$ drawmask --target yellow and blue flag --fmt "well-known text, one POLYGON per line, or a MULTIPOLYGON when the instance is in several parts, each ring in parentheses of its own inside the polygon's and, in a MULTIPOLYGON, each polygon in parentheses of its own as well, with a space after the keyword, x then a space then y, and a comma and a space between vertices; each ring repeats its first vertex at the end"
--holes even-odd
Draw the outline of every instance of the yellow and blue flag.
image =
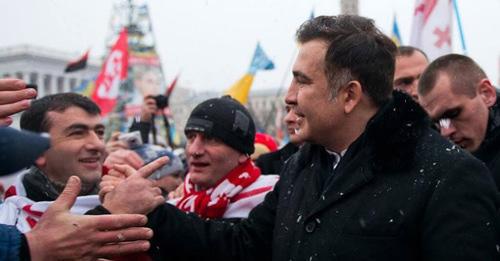
POLYGON ((266 54, 261 47, 259 42, 257 45, 253 58, 249 69, 247 73, 228 89, 225 94, 229 95, 243 104, 246 104, 248 100, 248 95, 255 76, 256 72, 260 70, 270 70, 274 69, 274 64, 272 61, 266 54))
POLYGON ((397 22, 396 15, 394 15, 393 25, 392 29, 392 33, 391 38, 396 45, 397 46, 401 46, 402 44, 401 36, 400 34, 399 27, 397 22))

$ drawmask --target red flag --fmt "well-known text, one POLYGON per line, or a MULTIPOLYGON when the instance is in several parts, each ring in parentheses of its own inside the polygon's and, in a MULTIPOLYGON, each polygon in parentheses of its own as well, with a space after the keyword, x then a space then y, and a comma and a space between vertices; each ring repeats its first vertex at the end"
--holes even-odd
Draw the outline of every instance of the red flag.
POLYGON ((115 106, 120 84, 122 80, 126 79, 127 75, 128 61, 128 48, 127 31, 124 27, 116 43, 111 50, 111 51, 101 69, 95 83, 95 88, 91 97, 101 109, 102 115, 104 116, 111 112, 115 106))
POLYGON ((170 97, 171 93, 172 93, 174 88, 175 88, 177 82, 180 75, 179 73, 170 84, 167 89, 165 95, 168 97, 170 97))
POLYGON ((75 60, 68 63, 64 71, 66 73, 75 71, 86 68, 89 52, 91 50, 87 50, 78 60, 75 60))

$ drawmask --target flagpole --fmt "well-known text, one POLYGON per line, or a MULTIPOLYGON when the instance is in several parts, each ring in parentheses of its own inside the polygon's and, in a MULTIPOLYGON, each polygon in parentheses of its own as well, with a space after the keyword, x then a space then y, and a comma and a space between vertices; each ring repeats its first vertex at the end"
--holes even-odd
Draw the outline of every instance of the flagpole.
POLYGON ((458 9, 458 5, 456 0, 453 0, 453 4, 456 17, 459 31, 460 35, 461 43, 464 54, 467 55, 467 50, 464 35, 463 29, 461 21, 461 17, 458 9))

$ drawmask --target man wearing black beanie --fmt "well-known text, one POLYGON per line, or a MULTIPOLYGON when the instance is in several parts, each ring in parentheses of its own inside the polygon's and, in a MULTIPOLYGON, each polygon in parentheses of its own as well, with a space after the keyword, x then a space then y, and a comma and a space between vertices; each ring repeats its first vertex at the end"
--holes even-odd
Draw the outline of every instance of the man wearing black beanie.
MULTIPOLYGON (((180 198, 169 201, 185 212, 193 212, 203 218, 213 219, 224 218, 246 218, 251 210, 264 200, 265 195, 272 190, 278 179, 278 175, 261 175, 259 168, 255 166, 249 156, 254 152, 255 126, 253 119, 245 107, 237 101, 229 96, 206 100, 194 108, 189 117, 184 130, 187 138, 186 151, 186 156, 188 163, 188 172, 184 181, 184 195, 180 198)), ((114 193, 114 197, 105 198, 103 206, 113 213, 121 211, 117 207, 121 201, 126 201, 127 194, 118 195, 117 189, 109 193, 114 193)))

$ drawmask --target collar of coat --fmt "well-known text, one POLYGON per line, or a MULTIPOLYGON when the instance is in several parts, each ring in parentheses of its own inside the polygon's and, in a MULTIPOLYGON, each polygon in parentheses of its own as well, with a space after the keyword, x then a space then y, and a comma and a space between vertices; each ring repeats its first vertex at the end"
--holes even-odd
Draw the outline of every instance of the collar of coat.
MULTIPOLYGON (((358 150, 368 149, 371 160, 372 169, 379 171, 401 171, 411 168, 417 145, 424 132, 430 128, 431 122, 423 108, 414 101, 410 96, 398 91, 394 91, 390 100, 384 105, 379 110, 376 114, 368 123, 364 133, 354 142, 350 146, 347 153, 351 154, 357 154, 358 150)), ((307 155, 311 154, 305 151, 315 150, 315 145, 306 145, 301 150, 307 155)), ((306 163, 307 159, 303 157, 299 157, 299 162, 306 163)), ((321 148, 322 152, 325 149, 321 148)))

